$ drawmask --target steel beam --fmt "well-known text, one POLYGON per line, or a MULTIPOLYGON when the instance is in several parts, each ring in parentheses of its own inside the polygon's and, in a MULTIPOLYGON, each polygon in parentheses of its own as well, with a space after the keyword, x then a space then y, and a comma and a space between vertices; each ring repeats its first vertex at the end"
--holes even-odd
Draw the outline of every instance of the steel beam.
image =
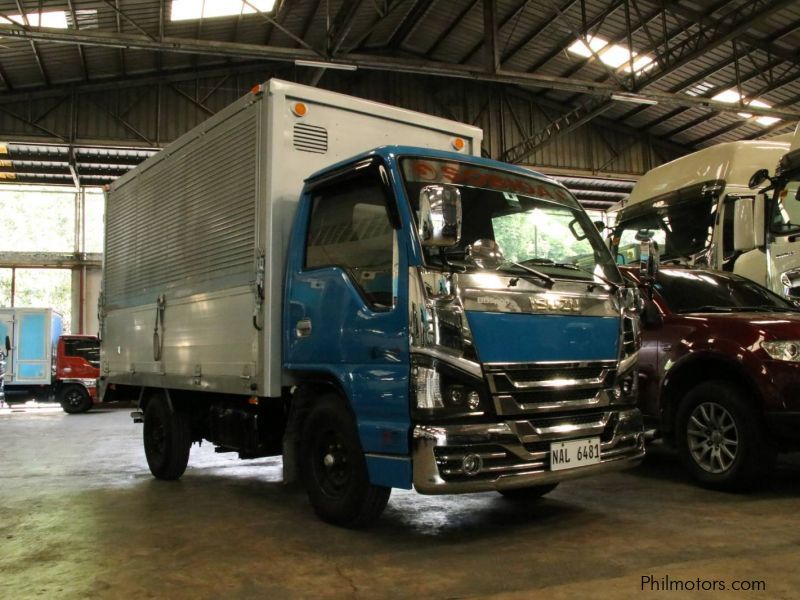
MULTIPOLYGON (((293 62, 297 59, 318 60, 316 52, 306 50, 207 40, 197 40, 167 37, 163 41, 151 40, 144 36, 128 33, 119 34, 96 30, 69 31, 47 28, 28 30, 15 25, 0 24, 0 35, 11 37, 63 43, 81 43, 87 45, 207 55, 293 62)), ((421 75, 429 75, 485 82, 564 90, 605 97, 613 92, 625 91, 608 83, 500 69, 495 75, 469 66, 436 61, 357 54, 347 54, 331 62, 354 66, 360 69, 397 72, 421 75)), ((737 107, 704 98, 695 98, 680 94, 652 91, 641 95, 666 105, 689 106, 701 106, 727 112, 737 112, 737 107)), ((748 113, 791 119, 800 119, 800 109, 794 108, 771 109, 748 107, 748 113)), ((0 97, 0 103, 6 98, 7 94, 0 97)))

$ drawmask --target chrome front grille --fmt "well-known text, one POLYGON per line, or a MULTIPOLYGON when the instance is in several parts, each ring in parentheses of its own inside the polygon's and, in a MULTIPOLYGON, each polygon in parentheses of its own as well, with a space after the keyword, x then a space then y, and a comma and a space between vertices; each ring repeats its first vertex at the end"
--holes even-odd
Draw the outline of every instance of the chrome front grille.
POLYGON ((637 349, 637 344, 635 327, 633 319, 626 317, 622 319, 623 329, 623 337, 622 341, 623 349, 623 356, 628 356, 634 353, 637 349))
POLYGON ((507 415, 535 413, 548 413, 600 408, 609 405, 607 390, 613 385, 616 369, 616 361, 594 361, 592 362, 571 362, 516 365, 484 365, 490 389, 498 415, 507 415))

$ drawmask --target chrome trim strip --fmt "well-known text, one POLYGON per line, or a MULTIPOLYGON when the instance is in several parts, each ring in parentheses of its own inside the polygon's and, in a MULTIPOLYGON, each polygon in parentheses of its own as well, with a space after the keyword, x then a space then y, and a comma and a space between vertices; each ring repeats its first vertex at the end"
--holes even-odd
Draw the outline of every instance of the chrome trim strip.
POLYGON ((411 347, 412 354, 418 354, 428 356, 449 364, 478 378, 483 378, 483 373, 480 364, 474 362, 467 359, 449 354, 436 348, 431 348, 411 347))
POLYGON ((525 413, 542 413, 569 410, 574 410, 596 408, 608 406, 612 403, 606 390, 600 390, 595 395, 582 399, 563 400, 550 402, 542 402, 520 403, 513 397, 509 395, 499 395, 494 397, 495 409, 499 415, 507 415, 525 413))
POLYGON ((483 363, 484 369, 495 371, 519 369, 535 369, 538 367, 555 367, 574 368, 579 367, 581 368, 593 366, 608 368, 615 368, 617 364, 617 359, 607 359, 603 360, 591 360, 581 361, 577 360, 565 361, 542 361, 514 363, 483 363))
POLYGON ((528 443, 561 439, 568 435, 570 437, 583 437, 602 433, 609 422, 612 412, 605 412, 599 420, 588 423, 568 423, 558 424, 548 427, 537 427, 529 420, 521 420, 509 422, 509 427, 518 437, 522 443, 528 443))
POLYGON ((639 357, 639 349, 632 354, 624 358, 620 361, 619 366, 617 370, 618 374, 622 374, 630 368, 634 367, 638 361, 639 357))
MULTIPOLYGON (((595 387, 603 384, 611 369, 604 368, 598 377, 586 379, 577 379, 557 378, 545 380, 533 381, 515 381, 510 378, 507 373, 503 373, 515 389, 523 390, 544 388, 549 389, 555 388, 562 389, 570 388, 577 389, 587 387, 595 387)), ((497 373, 494 373, 490 376, 495 377, 501 374, 497 373)))

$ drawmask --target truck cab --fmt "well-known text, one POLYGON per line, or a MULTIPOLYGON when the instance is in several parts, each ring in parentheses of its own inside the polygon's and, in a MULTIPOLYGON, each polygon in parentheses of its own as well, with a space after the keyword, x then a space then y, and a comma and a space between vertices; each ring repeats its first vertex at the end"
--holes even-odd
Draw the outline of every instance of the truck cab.
POLYGON ((706 148, 651 170, 638 181, 628 200, 614 211, 616 225, 608 242, 620 265, 637 260, 639 239, 651 237, 659 244, 662 262, 723 270, 746 277, 777 292, 783 292, 785 275, 795 273, 800 264, 800 244, 786 231, 793 231, 792 225, 764 227, 769 220, 764 196, 749 186, 753 171, 774 165, 789 150, 789 136, 780 136, 767 140, 729 142, 706 148))
MULTIPOLYGON (((571 194, 560 184, 528 170, 478 158, 414 147, 384 147, 309 177, 296 214, 287 267, 284 325, 284 366, 298 383, 300 399, 326 394, 350 404, 372 484, 435 494, 495 490, 510 496, 542 494, 562 480, 635 464, 643 455, 642 422, 636 403, 638 334, 632 288, 626 288, 594 225, 571 194)), ((307 467, 321 490, 335 487, 337 461, 347 457, 323 451, 307 467)), ((325 501, 314 507, 325 516, 325 501)))

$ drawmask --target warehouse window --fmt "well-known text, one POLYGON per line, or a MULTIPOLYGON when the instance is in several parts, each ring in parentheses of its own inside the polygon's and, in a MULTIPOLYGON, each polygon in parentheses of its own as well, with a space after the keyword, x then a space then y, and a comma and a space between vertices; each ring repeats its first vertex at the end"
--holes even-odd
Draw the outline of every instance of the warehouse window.
POLYGON ((245 1, 227 0, 173 0, 171 7, 171 20, 174 21, 254 14, 258 12, 271 12, 276 0, 249 0, 245 1))
POLYGON ((85 235, 84 244, 85 252, 92 253, 99 253, 103 252, 104 235, 104 198, 102 193, 88 190, 85 193, 84 226, 85 235))
POLYGON ((55 188, 40 188, 17 186, 5 186, 0 192, 0 204, 3 208, 3 227, 0 236, 0 251, 33 252, 64 252, 71 253, 75 251, 75 189, 55 188))

